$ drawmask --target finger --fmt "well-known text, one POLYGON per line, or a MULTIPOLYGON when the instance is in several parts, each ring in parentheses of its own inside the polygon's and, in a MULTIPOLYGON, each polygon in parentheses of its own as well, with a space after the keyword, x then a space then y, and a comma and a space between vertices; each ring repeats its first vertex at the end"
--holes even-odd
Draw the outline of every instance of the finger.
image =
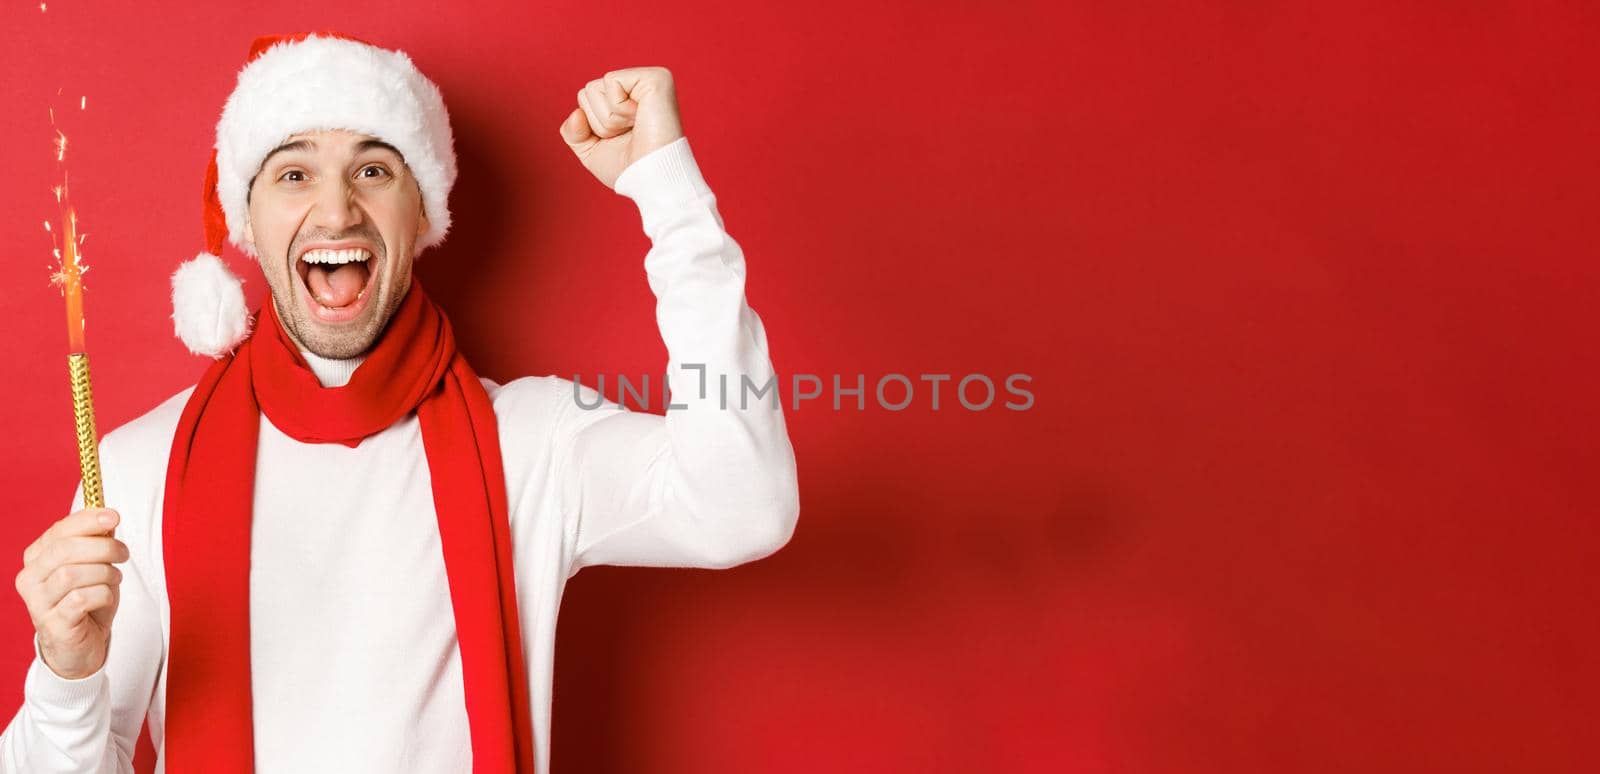
POLYGON ((604 95, 610 104, 620 106, 627 102, 631 101, 621 79, 609 74, 601 79, 604 95))
POLYGON ((628 117, 630 127, 637 114, 638 102, 631 97, 621 79, 608 74, 608 76, 602 79, 604 92, 609 104, 613 105, 615 111, 628 117))
POLYGON ((117 511, 107 508, 90 508, 77 511, 52 524, 24 553, 24 564, 31 563, 38 553, 55 538, 78 535, 97 535, 111 533, 120 521, 120 515, 117 511))
POLYGON ((22 596, 29 613, 37 625, 68 593, 77 588, 101 584, 120 586, 123 572, 113 565, 103 563, 65 564, 49 574, 44 581, 22 589, 22 596))
POLYGON ((34 563, 24 568, 30 575, 29 583, 39 584, 61 565, 78 563, 120 563, 129 560, 129 550, 125 543, 113 537, 105 536, 72 536, 55 540, 45 547, 34 563))
POLYGON ((596 128, 604 135, 614 136, 624 133, 632 127, 633 123, 632 103, 627 100, 625 94, 619 99, 614 99, 607 87, 607 79, 596 79, 585 85, 585 91, 590 97, 589 102, 598 114, 602 125, 596 128))
POLYGON ((597 139, 591 129, 584 112, 581 108, 575 108, 559 128, 564 141, 576 150, 581 146, 591 143, 597 139))
POLYGON ((613 135, 606 130, 596 106, 591 104, 587 87, 579 90, 577 94, 577 100, 587 119, 591 130, 596 136, 603 139, 613 135))
POLYGON ((67 639, 71 629, 77 627, 90 612, 113 604, 117 600, 114 591, 110 586, 102 584, 72 590, 51 611, 51 626, 54 636, 59 639, 67 639))
POLYGON ((606 74, 606 79, 616 82, 630 100, 640 102, 647 98, 659 95, 673 96, 674 89, 672 75, 668 68, 656 66, 644 66, 619 69, 606 74))
POLYGON ((36 607, 42 611, 47 611, 57 605, 68 593, 77 588, 103 584, 115 587, 119 587, 123 577, 122 570, 111 564, 104 563, 65 564, 53 571, 29 601, 30 609, 36 607))
POLYGON ((585 89, 590 95, 592 104, 603 112, 602 119, 612 113, 617 112, 629 101, 626 92, 614 80, 602 77, 592 80, 585 85, 585 89))
POLYGON ((605 104, 605 100, 596 89, 585 85, 579 93, 578 103, 584 105, 584 112, 589 118, 589 128, 600 138, 613 138, 622 132, 622 127, 618 122, 618 118, 605 104))
POLYGON ((110 590, 110 600, 106 604, 98 606, 89 610, 88 615, 109 632, 116 612, 120 603, 120 585, 111 585, 110 590))

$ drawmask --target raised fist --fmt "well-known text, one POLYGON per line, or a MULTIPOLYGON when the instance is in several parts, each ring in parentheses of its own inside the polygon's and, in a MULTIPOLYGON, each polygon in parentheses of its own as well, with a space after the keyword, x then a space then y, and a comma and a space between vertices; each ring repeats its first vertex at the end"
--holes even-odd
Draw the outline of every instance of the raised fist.
POLYGON ((637 67, 611 71, 587 84, 577 92, 577 106, 559 128, 562 137, 584 165, 604 184, 614 189, 616 178, 635 160, 683 136, 672 74, 665 67, 637 67))

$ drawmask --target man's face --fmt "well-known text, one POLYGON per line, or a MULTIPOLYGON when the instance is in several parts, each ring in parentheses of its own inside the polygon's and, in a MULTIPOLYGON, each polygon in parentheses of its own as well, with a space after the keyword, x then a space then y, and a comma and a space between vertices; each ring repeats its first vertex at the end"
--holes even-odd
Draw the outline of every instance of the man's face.
POLYGON ((341 130, 296 133, 267 157, 251 185, 245 237, 254 245, 283 326, 302 347, 322 357, 345 358, 361 354, 373 345, 410 286, 416 242, 428 228, 419 187, 398 151, 372 137, 341 130))

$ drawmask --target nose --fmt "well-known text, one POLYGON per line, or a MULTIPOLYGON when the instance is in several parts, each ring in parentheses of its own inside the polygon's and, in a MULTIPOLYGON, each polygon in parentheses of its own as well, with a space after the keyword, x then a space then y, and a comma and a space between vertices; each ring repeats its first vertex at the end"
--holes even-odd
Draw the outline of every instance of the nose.
POLYGON ((334 232, 339 233, 362 222, 365 216, 357 200, 355 188, 340 176, 319 186, 310 219, 312 225, 334 232))

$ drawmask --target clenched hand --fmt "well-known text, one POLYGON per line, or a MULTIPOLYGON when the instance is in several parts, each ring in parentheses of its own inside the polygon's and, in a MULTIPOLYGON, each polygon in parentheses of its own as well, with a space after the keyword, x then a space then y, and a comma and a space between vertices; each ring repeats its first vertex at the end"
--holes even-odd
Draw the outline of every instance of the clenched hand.
POLYGON ((614 189, 616 180, 627 166, 639 158, 680 138, 683 134, 672 74, 665 67, 637 67, 611 71, 585 85, 577 94, 577 106, 559 128, 562 137, 587 169, 606 185, 614 189))

